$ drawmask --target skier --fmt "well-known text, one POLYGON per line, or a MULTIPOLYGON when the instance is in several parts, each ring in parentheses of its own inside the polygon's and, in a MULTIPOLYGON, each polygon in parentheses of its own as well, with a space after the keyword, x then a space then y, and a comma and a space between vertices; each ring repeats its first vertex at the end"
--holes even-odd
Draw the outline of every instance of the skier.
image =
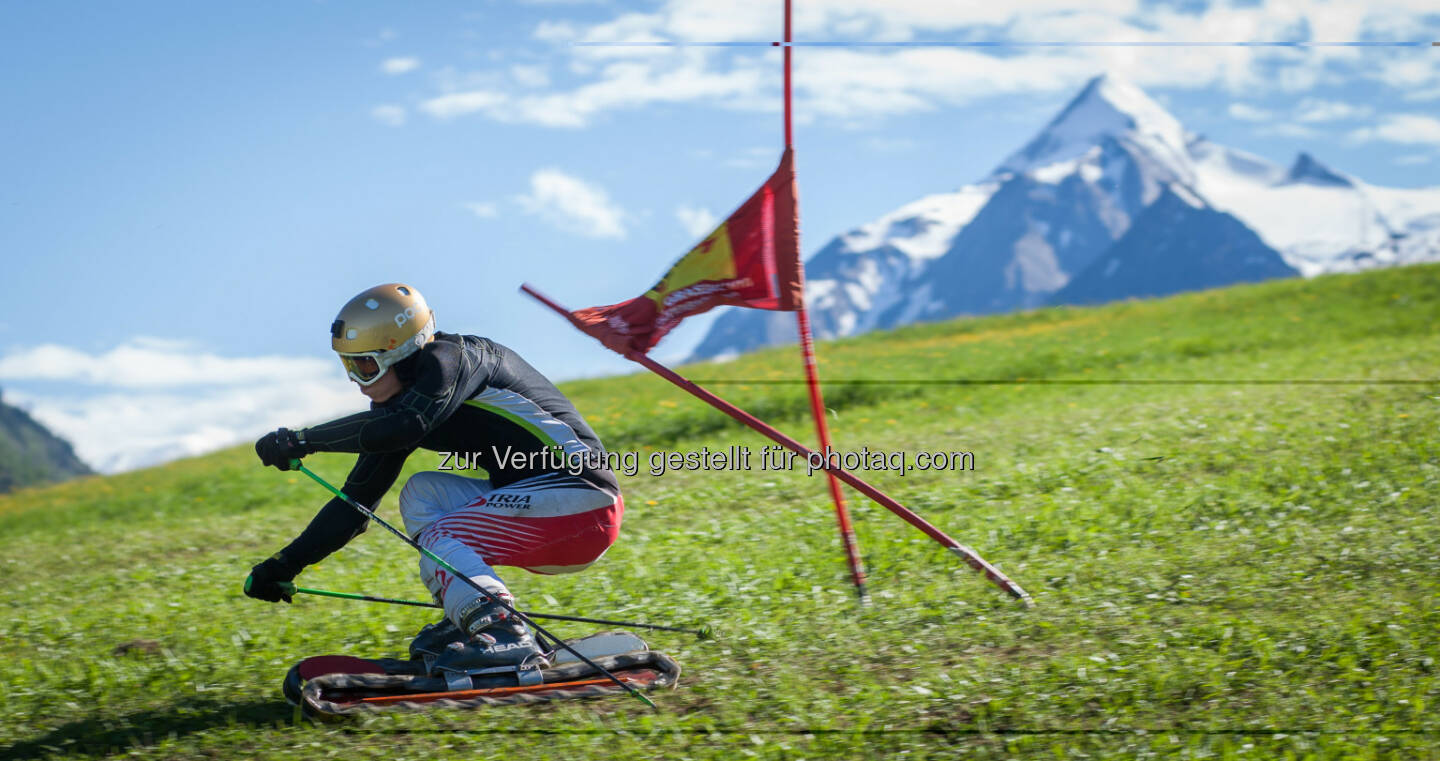
MULTIPOLYGON (((507 603, 514 599, 493 566, 512 566, 543 574, 579 572, 600 558, 617 537, 624 509, 617 480, 607 467, 600 440, 563 393, 513 351, 483 337, 436 332, 434 317, 418 290, 393 282, 366 290, 346 303, 331 327, 332 344, 349 376, 371 401, 371 410, 299 430, 281 428, 258 439, 255 450, 263 464, 288 471, 290 462, 313 452, 353 452, 359 455, 342 491, 372 510, 392 485, 415 448, 439 451, 438 470, 418 473, 407 481, 398 497, 405 530, 415 540, 507 603), (458 465, 483 467, 489 479, 451 473, 458 465)), ((525 624, 496 602, 422 557, 420 576, 446 617, 422 631, 412 649, 439 655, 432 668, 452 671, 543 663, 543 652, 525 624)), ((291 601, 284 585, 365 530, 366 518, 337 497, 328 502, 294 541, 253 568, 245 584, 245 594, 268 602, 291 601)))

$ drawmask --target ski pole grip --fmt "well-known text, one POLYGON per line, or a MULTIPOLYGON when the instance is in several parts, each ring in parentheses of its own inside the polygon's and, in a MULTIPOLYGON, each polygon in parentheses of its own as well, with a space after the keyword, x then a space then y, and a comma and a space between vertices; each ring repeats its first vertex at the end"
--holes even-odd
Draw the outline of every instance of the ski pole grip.
POLYGON ((306 475, 336 496, 363 511, 365 509, 342 492, 304 466, 299 459, 292 459, 290 462, 292 469, 298 470, 306 475))

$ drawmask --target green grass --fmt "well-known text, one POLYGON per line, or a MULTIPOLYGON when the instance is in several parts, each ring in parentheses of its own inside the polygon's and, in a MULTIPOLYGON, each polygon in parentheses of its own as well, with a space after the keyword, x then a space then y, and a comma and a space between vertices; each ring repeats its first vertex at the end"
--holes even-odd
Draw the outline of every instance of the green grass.
MULTIPOLYGON (((278 694, 279 678, 299 657, 330 652, 399 654, 428 612, 313 597, 273 607, 239 594, 248 567, 292 538, 327 496, 304 477, 260 468, 246 447, 122 476, 92 478, 0 498, 0 672, 3 757, 274 758, 952 758, 1439 758, 1440 541, 1435 530, 1440 487, 1440 388, 1373 381, 1439 379, 1440 267, 1417 267, 1352 276, 1297 280, 1090 309, 1062 309, 914 327, 820 346, 837 448, 974 452, 974 471, 862 474, 1009 573, 1039 604, 1027 611, 888 511, 849 495, 877 604, 861 612, 853 604, 823 482, 799 472, 684 472, 624 479, 629 515, 620 541, 594 569, 568 578, 507 574, 526 607, 717 628, 716 642, 658 633, 647 638, 684 664, 681 689, 655 695, 659 713, 624 698, 466 713, 392 714, 334 727, 297 722, 278 694), (1220 380, 1339 379, 1371 383, 1288 385, 1206 383, 1220 380), (936 384, 937 378, 1011 382, 936 384)), ((638 375, 572 383, 565 388, 613 450, 641 452, 767 442, 655 377, 638 375)), ((813 439, 802 389, 794 350, 776 350, 688 372, 803 440, 813 439)), ((411 551, 377 528, 298 580, 304 585, 398 597, 423 597, 411 551)), ((310 466, 338 483, 350 458, 325 454, 310 466)), ((433 468, 436 458, 419 453, 410 469, 433 468)), ((396 516, 393 491, 380 513, 396 516)), ((592 629, 557 625, 568 636, 592 629)))

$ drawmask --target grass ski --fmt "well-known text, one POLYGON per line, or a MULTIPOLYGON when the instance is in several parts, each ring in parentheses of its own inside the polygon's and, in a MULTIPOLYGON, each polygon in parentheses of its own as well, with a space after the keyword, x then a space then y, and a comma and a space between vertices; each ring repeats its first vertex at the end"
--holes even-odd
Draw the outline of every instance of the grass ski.
POLYGON ((647 643, 633 633, 611 631, 565 642, 594 663, 585 662, 563 649, 555 648, 548 665, 538 668, 500 668, 479 670, 473 673, 433 672, 423 656, 405 660, 391 658, 367 659, 336 654, 306 658, 290 669, 281 688, 287 699, 311 718, 322 720, 393 710, 466 709, 620 695, 635 689, 649 690, 677 686, 681 666, 668 655, 649 650, 647 643), (594 667, 611 672, 626 684, 620 687, 594 667))

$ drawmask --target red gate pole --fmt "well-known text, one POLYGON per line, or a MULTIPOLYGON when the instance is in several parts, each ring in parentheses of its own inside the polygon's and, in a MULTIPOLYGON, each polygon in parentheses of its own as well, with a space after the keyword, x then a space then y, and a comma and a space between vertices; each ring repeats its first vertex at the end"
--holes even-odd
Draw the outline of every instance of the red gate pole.
MULTIPOLYGON (((624 354, 626 358, 639 364, 791 451, 807 458, 807 464, 814 464, 815 469, 823 469, 897 515, 958 556, 973 568, 1012 596, 1023 601, 1028 606, 1033 606, 1033 600, 1024 590, 970 548, 956 541, 892 498, 843 468, 830 464, 823 455, 808 448, 748 413, 643 354, 632 351, 624 354)), ((521 290, 563 316, 579 329, 584 327, 567 310, 526 283, 521 290)))
MULTIPOLYGON (((806 308, 803 301, 796 313, 797 326, 811 409, 822 453, 831 452, 831 444, 826 417, 826 411, 820 386, 811 328, 806 308)), ((864 566, 839 481, 835 474, 827 472, 828 485, 852 581, 861 607, 869 604, 864 566)), ((784 105, 784 137, 787 150, 793 149, 791 68, 792 46, 791 0, 785 0, 784 7, 783 85, 784 105)), ((799 270, 803 294, 803 265, 799 270)))

